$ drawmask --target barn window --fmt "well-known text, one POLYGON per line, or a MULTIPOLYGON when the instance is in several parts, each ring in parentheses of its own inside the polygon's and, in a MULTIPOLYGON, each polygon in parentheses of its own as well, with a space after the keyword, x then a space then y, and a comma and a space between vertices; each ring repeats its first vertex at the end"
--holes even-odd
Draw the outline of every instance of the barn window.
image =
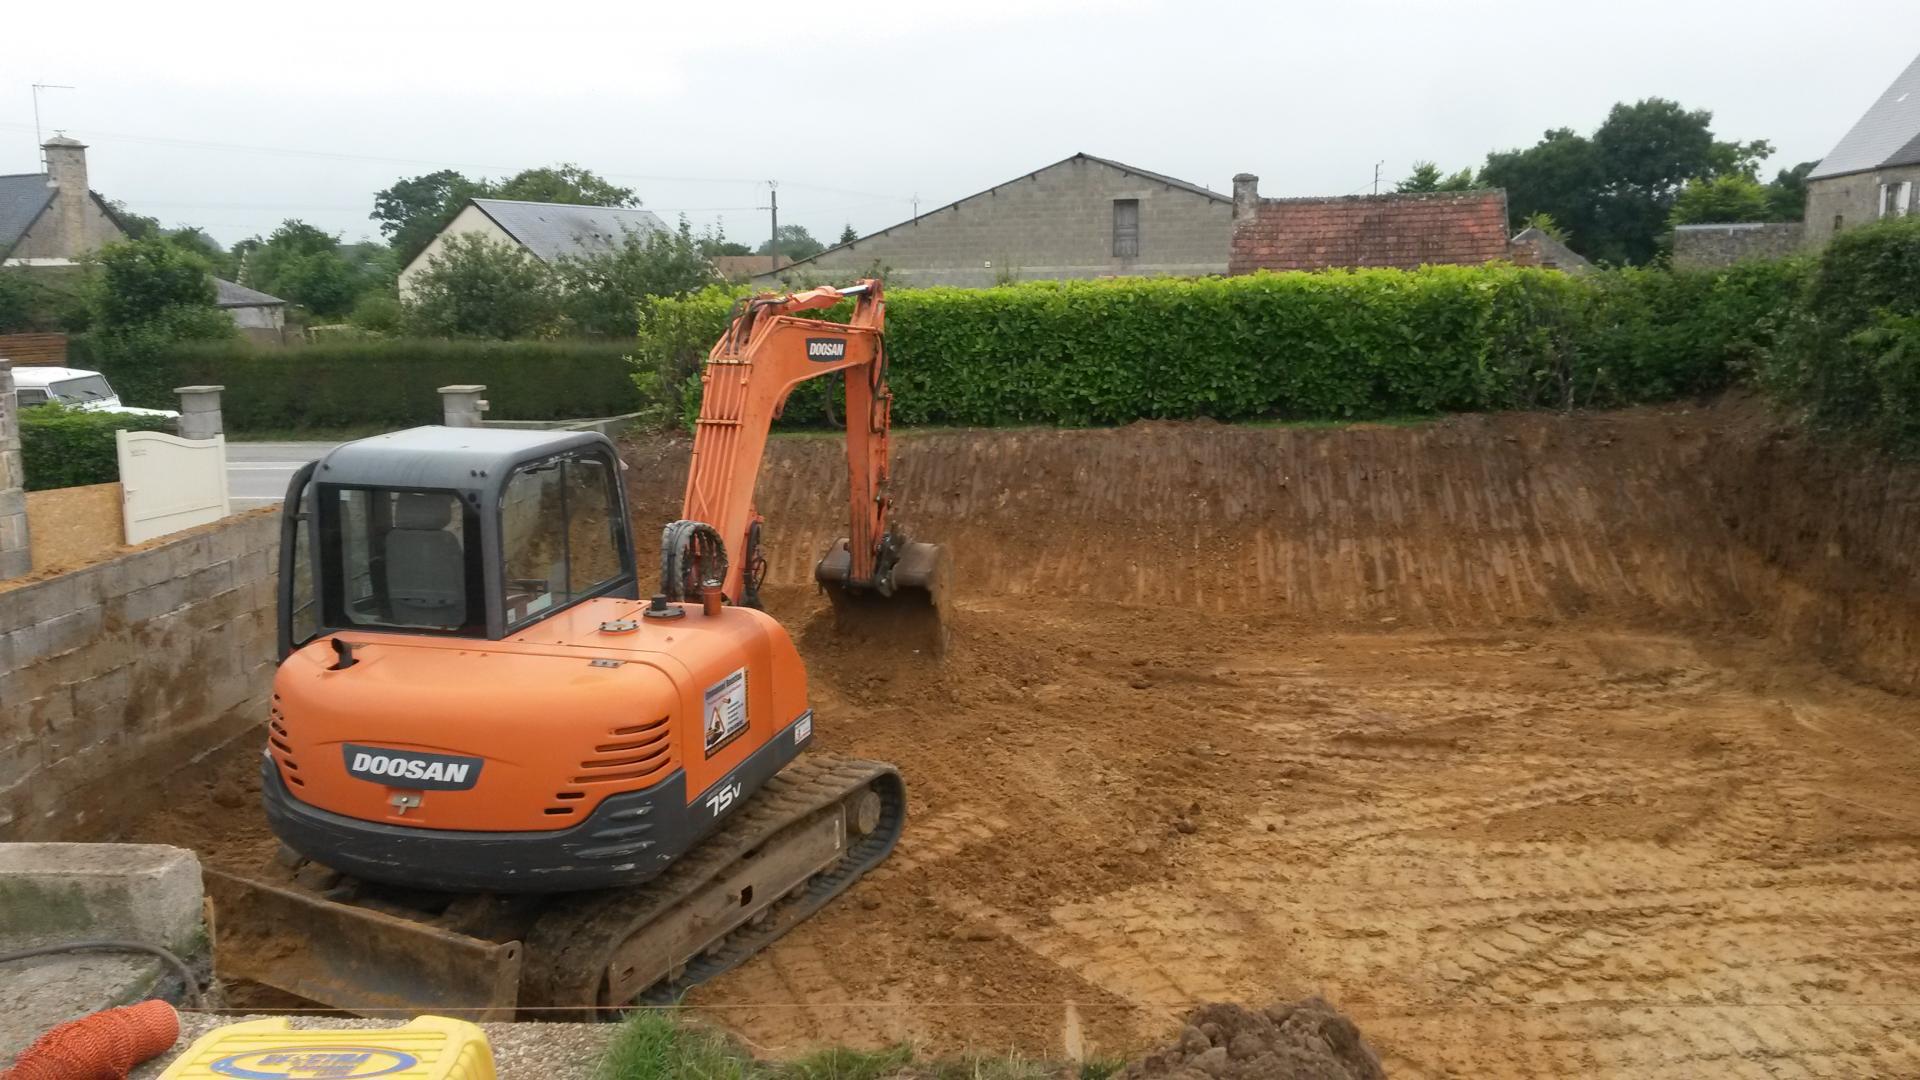
POLYGON ((1911 203, 1911 182, 1903 182, 1884 183, 1880 185, 1881 203, 1879 217, 1893 217, 1904 216, 1908 213, 1911 203))
POLYGON ((1115 257, 1130 258, 1139 256, 1139 201, 1135 199, 1113 200, 1113 253, 1115 257))

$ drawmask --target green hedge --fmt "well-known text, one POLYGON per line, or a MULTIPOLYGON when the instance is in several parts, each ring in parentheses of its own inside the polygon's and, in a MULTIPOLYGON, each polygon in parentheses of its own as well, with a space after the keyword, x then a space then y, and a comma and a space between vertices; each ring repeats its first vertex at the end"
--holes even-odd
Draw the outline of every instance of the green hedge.
POLYGON ((173 431, 173 421, 163 418, 76 410, 48 404, 20 410, 19 420, 22 455, 27 491, 116 482, 119 476, 115 433, 120 430, 173 431))
MULTIPOLYGON (((643 404, 626 359, 632 344, 587 341, 529 342, 457 342, 392 339, 359 339, 285 348, 259 348, 243 342, 183 342, 137 360, 98 363, 124 402, 140 406, 178 408, 174 386, 210 383, 224 385, 223 410, 228 432, 379 425, 398 427, 438 422, 443 414, 437 388, 448 384, 484 383, 494 419, 545 420, 609 416, 635 411, 643 404)), ((95 366, 83 344, 75 366, 95 366)))
MULTIPOLYGON (((1142 418, 1346 418, 1537 406, 1602 407, 1710 393, 1740 377, 1771 344, 1807 274, 1803 262, 1753 263, 1721 271, 1620 270, 1578 277, 1503 265, 1256 275, 1226 278, 1034 282, 996 288, 897 290, 889 295, 888 338, 897 418, 907 424, 1123 423, 1142 418)), ((651 388, 684 376, 723 329, 737 291, 711 290, 691 298, 653 301, 642 320, 639 381, 651 388)), ((825 387, 807 383, 788 406, 789 420, 824 418, 825 387)))
POLYGON ((1823 254, 1792 325, 1763 368, 1763 385, 1778 399, 1801 410, 1817 429, 1861 436, 1875 445, 1906 455, 1920 455, 1920 218, 1899 218, 1840 233, 1823 254))
MULTIPOLYGON (((1809 274, 1806 263, 1786 260, 1715 271, 1617 270, 1577 277, 1504 265, 1257 275, 1226 278, 1034 282, 989 289, 899 289, 890 294, 888 335, 897 418, 905 424, 1116 424, 1143 418, 1329 419, 1529 407, 1605 407, 1711 393, 1746 375, 1771 348, 1809 274)), ((233 344, 181 344, 136 362, 108 364, 105 371, 129 403, 170 406, 174 385, 223 383, 229 431, 417 424, 438 419, 440 384, 482 382, 497 419, 561 419, 649 410, 686 415, 697 406, 697 371, 743 290, 714 288, 687 298, 654 300, 643 305, 637 342, 471 343, 361 339, 274 351, 233 344)), ((786 425, 817 425, 839 415, 837 379, 803 383, 787 406, 786 425)), ((845 304, 820 316, 845 319, 845 304)))

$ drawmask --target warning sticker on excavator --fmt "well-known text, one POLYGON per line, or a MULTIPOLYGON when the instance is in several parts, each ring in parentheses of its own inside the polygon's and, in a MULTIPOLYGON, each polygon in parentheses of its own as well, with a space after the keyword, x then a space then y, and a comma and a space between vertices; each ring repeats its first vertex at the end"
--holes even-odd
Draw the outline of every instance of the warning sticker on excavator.
POLYGON ((707 689, 704 696, 705 753, 709 757, 744 731, 747 725, 747 669, 740 668, 707 689))

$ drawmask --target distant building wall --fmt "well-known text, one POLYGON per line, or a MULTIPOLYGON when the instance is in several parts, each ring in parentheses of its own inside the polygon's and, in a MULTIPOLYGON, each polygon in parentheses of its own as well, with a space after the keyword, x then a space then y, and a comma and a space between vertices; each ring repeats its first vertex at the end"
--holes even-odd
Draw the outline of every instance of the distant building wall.
MULTIPOLYGON (((1836 232, 1878 220, 1881 210, 1882 184, 1906 182, 1913 184, 1913 192, 1920 193, 1920 165, 1877 169, 1809 181, 1803 241, 1808 248, 1822 248, 1831 241, 1836 232)), ((1916 207, 1909 201, 1907 213, 1915 212, 1916 207)))
POLYGON ((1263 270, 1317 270, 1338 267, 1385 267, 1410 269, 1429 264, 1477 264, 1508 257, 1507 209, 1503 190, 1322 198, 1260 198, 1257 177, 1243 173, 1234 179, 1234 215, 1228 273, 1240 274, 1263 270))
POLYGON ((1133 276, 1219 274, 1225 272, 1232 221, 1229 200, 1127 171, 1089 157, 1077 156, 797 264, 787 271, 755 277, 763 283, 792 277, 832 278, 856 275, 877 265, 888 270, 891 283, 983 287, 1007 281, 1133 276), (1117 214, 1133 220, 1131 255, 1116 254, 1117 214), (1122 201, 1137 201, 1137 207, 1115 208, 1122 201))
POLYGON ((1685 224, 1674 229, 1672 264, 1679 268, 1705 268, 1725 266, 1752 259, 1776 259, 1796 254, 1804 246, 1804 231, 1802 222, 1685 224))
POLYGON ((413 281, 422 272, 426 270, 430 262, 444 251, 447 242, 451 237, 468 234, 479 234, 499 243, 515 247, 522 246, 476 206, 469 204, 398 274, 398 291, 401 299, 410 299, 413 294, 413 281))

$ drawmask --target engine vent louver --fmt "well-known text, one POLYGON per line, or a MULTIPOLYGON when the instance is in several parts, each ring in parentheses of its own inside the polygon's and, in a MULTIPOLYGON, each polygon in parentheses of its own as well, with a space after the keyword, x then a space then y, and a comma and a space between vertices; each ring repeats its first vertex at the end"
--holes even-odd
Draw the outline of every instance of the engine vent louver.
POLYGON ((299 774, 299 768, 292 749, 290 732, 285 715, 277 703, 279 699, 276 694, 269 715, 269 751, 287 781, 295 786, 305 786, 304 781, 299 774))
POLYGON ((576 816, 581 802, 592 792, 603 790, 603 785, 615 785, 624 790, 644 787, 668 774, 675 764, 671 733, 670 717, 663 716, 650 723, 613 728, 593 746, 591 754, 580 761, 579 773, 569 778, 569 785, 557 791, 545 814, 556 817, 576 816))

